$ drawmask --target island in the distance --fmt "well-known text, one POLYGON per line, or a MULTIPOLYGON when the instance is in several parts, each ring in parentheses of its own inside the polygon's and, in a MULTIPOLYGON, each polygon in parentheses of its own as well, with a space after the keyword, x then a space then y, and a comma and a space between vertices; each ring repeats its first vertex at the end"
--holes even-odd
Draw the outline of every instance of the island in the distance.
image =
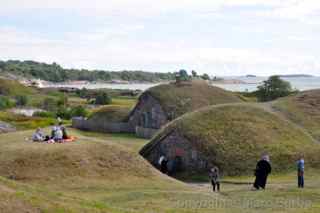
POLYGON ((280 77, 289 78, 300 78, 311 77, 315 77, 313 75, 303 74, 289 74, 287 75, 279 75, 280 77))
POLYGON ((245 76, 248 78, 254 78, 258 76, 255 75, 249 74, 245 76))

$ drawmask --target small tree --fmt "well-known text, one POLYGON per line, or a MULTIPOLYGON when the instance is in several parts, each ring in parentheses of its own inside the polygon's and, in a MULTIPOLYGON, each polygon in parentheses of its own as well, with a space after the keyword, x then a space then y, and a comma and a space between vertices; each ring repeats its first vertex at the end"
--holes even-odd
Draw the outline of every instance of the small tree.
POLYGON ((14 104, 8 97, 4 96, 1 96, 0 94, 0 110, 1 110, 13 107, 14 105, 14 104))
POLYGON ((96 97, 95 100, 95 104, 100 105, 107 105, 112 103, 112 99, 110 95, 108 93, 104 92, 99 92, 96 97))
POLYGON ((291 86, 289 82, 283 80, 278 76, 271 76, 268 80, 264 81, 262 85, 258 87, 257 94, 257 96, 258 100, 263 102, 268 101, 274 100, 280 97, 284 97, 290 95, 293 91, 291 86))
POLYGON ((176 75, 176 81, 177 83, 186 81, 190 81, 190 79, 191 79, 186 70, 183 69, 179 71, 176 75))
POLYGON ((197 72, 194 70, 192 70, 192 76, 195 78, 199 77, 198 76, 197 72))
POLYGON ((72 117, 86 117, 88 115, 88 111, 82 106, 77 106, 71 109, 71 113, 72 117))
POLYGON ((204 74, 200 77, 204 80, 210 80, 210 79, 209 75, 205 73, 206 74, 204 74))

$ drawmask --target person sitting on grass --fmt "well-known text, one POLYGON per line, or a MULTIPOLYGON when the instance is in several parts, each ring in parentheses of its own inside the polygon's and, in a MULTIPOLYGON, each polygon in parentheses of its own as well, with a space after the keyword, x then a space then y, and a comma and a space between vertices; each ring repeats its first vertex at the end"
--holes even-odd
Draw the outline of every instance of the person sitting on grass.
POLYGON ((265 154, 266 155, 263 155, 261 160, 257 163, 255 171, 255 174, 256 178, 254 184, 254 189, 259 190, 260 188, 264 190, 267 182, 267 178, 270 173, 271 173, 271 166, 269 162, 270 162, 269 155, 265 154))
POLYGON ((61 143, 63 140, 63 133, 61 129, 55 126, 53 129, 53 137, 52 139, 56 142, 57 142, 61 143))
POLYGON ((298 187, 300 188, 304 188, 304 158, 302 154, 297 162, 297 169, 298 183, 298 187))
POLYGON ((41 128, 38 127, 35 132, 32 136, 32 141, 35 142, 43 142, 45 138, 45 137, 41 129, 41 128))
POLYGON ((64 141, 65 139, 69 139, 69 137, 67 133, 66 128, 64 127, 62 122, 59 122, 58 128, 62 131, 64 141))
POLYGON ((219 193, 220 189, 220 179, 219 168, 216 166, 215 166, 210 170, 209 174, 209 178, 213 188, 214 193, 216 190, 216 188, 219 193))

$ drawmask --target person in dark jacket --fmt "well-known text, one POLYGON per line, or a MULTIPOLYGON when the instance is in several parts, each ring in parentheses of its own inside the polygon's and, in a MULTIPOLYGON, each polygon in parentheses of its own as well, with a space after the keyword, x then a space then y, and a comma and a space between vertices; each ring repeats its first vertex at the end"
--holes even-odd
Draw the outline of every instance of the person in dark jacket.
POLYGON ((210 170, 209 174, 209 178, 212 186, 213 191, 216 191, 216 189, 219 193, 220 189, 220 177, 219 170, 217 166, 215 166, 210 170))
POLYGON ((168 160, 165 156, 161 156, 159 160, 160 167, 160 171, 165 174, 169 173, 168 172, 168 160))
POLYGON ((62 130, 63 138, 64 140, 69 138, 68 133, 67 135, 67 131, 65 127, 65 125, 64 127, 62 122, 60 122, 58 128, 60 128, 61 132, 62 130))
POLYGON ((253 187, 258 190, 261 189, 265 189, 266 184, 267 182, 267 178, 268 176, 271 172, 271 167, 269 157, 268 155, 263 155, 262 159, 259 161, 258 162, 256 166, 255 173, 256 178, 253 187))

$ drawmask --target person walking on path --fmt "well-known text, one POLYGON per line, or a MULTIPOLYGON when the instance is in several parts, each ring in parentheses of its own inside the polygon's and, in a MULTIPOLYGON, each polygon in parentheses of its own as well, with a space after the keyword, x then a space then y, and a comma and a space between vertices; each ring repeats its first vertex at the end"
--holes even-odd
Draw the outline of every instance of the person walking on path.
POLYGON ((298 188, 304 188, 304 156, 303 158, 302 154, 297 162, 297 170, 298 184, 298 188))
POLYGON ((261 189, 265 189, 266 184, 267 182, 267 178, 270 173, 271 173, 271 169, 270 160, 268 155, 263 155, 261 159, 257 164, 256 166, 255 173, 256 178, 253 187, 257 190, 261 189))
POLYGON ((220 179, 219 168, 215 166, 215 167, 212 168, 209 173, 209 178, 212 185, 212 186, 214 193, 217 189, 218 193, 220 190, 220 179))

